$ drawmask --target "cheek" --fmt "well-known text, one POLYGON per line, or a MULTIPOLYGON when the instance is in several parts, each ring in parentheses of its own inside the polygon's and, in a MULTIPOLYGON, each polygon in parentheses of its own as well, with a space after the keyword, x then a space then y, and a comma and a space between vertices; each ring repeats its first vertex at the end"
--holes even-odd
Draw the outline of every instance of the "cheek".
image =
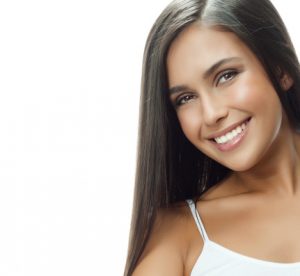
POLYGON ((232 99, 235 104, 236 102, 238 106, 245 108, 250 112, 254 112, 254 113, 259 111, 269 113, 267 112, 272 111, 280 106, 280 102, 275 90, 270 82, 266 79, 264 77, 260 78, 255 77, 247 77, 244 81, 240 82, 237 87, 234 88, 236 92, 232 95, 232 99))
POLYGON ((199 111, 198 112, 196 108, 191 108, 184 110, 184 107, 182 110, 178 112, 177 116, 182 130, 187 138, 191 141, 197 138, 201 128, 201 115, 199 111))
POLYGON ((244 82, 240 84, 242 85, 238 88, 239 93, 235 93, 235 103, 240 107, 242 107, 253 116, 254 116, 254 120, 257 127, 264 130, 263 132, 265 135, 269 135, 269 139, 273 139, 276 134, 279 130, 280 126, 282 122, 282 118, 283 112, 280 100, 275 90, 270 82, 265 77, 259 78, 249 78, 244 82))

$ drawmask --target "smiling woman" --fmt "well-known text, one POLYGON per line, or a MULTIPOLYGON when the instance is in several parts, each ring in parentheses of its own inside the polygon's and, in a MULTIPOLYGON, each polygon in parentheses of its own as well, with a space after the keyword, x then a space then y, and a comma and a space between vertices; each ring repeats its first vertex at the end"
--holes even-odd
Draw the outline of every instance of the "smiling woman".
MULTIPOLYGON (((281 106, 280 101, 273 86, 260 62, 245 44, 237 38, 235 34, 209 28, 200 23, 194 23, 181 33, 172 44, 168 52, 167 63, 169 86, 174 87, 184 87, 184 90, 180 89, 170 95, 171 102, 175 105, 178 119, 184 134, 193 145, 210 158, 235 171, 244 171, 261 162, 267 162, 262 157, 278 143, 278 139, 286 140, 289 130, 282 127, 288 123, 281 106), (241 150, 243 154, 243 162, 241 162, 241 150)), ((290 80, 285 90, 289 89, 292 84, 292 78, 287 78, 290 80)), ((281 78, 285 77, 284 73, 281 78)))
POLYGON ((138 153, 134 203, 128 257, 124 275, 144 276, 151 275, 300 275, 300 110, 300 67, 291 41, 284 25, 273 5, 267 0, 175 0, 164 10, 155 23, 148 37, 144 57, 138 153))

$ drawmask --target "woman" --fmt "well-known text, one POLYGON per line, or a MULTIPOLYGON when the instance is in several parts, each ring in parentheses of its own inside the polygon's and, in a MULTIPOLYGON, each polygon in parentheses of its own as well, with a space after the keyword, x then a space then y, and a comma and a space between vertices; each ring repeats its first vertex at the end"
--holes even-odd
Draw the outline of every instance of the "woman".
POLYGON ((130 243, 125 274, 134 276, 161 275, 300 275, 300 123, 300 72, 298 60, 286 29, 277 12, 268 0, 174 0, 161 14, 151 30, 145 49, 143 70, 137 170, 130 243))

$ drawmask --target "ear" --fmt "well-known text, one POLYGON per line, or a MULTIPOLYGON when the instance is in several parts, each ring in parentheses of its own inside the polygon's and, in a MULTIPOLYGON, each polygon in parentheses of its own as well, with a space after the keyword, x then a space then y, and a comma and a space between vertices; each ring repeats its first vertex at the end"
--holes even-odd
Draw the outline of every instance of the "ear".
POLYGON ((284 91, 288 91, 292 86, 294 82, 293 80, 287 73, 283 72, 282 73, 280 77, 280 83, 281 87, 284 91))

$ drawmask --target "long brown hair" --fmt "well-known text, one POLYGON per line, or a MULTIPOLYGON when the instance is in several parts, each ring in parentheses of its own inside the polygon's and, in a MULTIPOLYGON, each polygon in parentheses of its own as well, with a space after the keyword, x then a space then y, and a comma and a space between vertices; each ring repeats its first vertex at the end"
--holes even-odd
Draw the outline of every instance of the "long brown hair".
POLYGON ((167 208, 180 201, 190 198, 196 198, 227 176, 231 171, 204 155, 187 140, 181 129, 175 112, 168 98, 168 80, 166 66, 166 56, 171 43, 184 28, 197 21, 205 22, 211 26, 217 26, 223 29, 234 33, 253 51, 264 67, 275 88, 291 124, 296 128, 300 130, 300 71, 297 57, 287 31, 278 13, 269 0, 175 0, 169 4, 157 19, 151 30, 147 40, 144 53, 140 105, 138 143, 136 175, 131 227, 127 260, 124 275, 131 275, 144 249, 157 213, 160 208, 167 208), (279 81, 279 72, 285 71, 295 81, 288 93, 282 93, 279 81))

